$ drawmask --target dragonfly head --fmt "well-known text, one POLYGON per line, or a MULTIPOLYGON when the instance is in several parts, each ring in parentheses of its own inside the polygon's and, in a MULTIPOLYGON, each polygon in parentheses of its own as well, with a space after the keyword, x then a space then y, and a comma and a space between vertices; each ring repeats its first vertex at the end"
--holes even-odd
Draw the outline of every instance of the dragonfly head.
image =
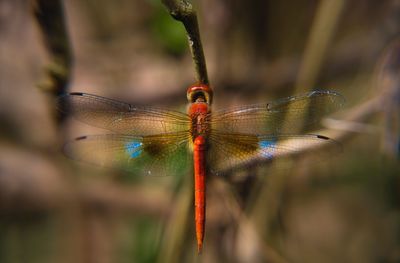
POLYGON ((187 98, 190 103, 199 102, 204 102, 211 105, 213 93, 212 89, 207 85, 205 84, 195 84, 190 86, 187 90, 187 98))

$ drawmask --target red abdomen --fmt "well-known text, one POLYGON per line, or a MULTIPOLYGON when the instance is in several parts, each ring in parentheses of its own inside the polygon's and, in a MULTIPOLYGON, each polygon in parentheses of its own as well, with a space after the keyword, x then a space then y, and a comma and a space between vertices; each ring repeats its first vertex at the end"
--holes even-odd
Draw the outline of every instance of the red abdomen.
POLYGON ((194 147, 193 151, 194 163, 194 171, 195 193, 195 215, 196 235, 197 239, 198 251, 200 253, 202 249, 203 241, 204 237, 205 215, 205 210, 206 178, 206 170, 205 153, 206 141, 203 136, 199 136, 194 139, 194 147))
POLYGON ((195 206, 195 220, 197 244, 199 253, 201 252, 203 244, 205 223, 205 213, 206 205, 205 201, 206 189, 206 148, 207 140, 206 140, 209 130, 209 124, 208 120, 209 114, 209 107, 207 103, 201 102, 195 102, 197 103, 192 103, 189 109, 189 115, 192 119, 191 134, 193 142, 194 174, 195 206))

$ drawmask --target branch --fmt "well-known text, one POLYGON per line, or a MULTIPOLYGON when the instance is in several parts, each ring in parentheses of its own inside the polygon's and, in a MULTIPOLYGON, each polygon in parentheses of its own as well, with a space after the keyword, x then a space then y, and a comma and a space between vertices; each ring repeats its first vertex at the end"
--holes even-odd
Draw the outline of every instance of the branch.
POLYGON ((172 17, 178 21, 182 22, 186 30, 190 49, 195 67, 197 81, 200 83, 209 85, 209 83, 206 65, 203 49, 200 36, 197 15, 192 6, 191 3, 185 0, 162 0, 162 2, 166 7, 172 17))
POLYGON ((346 1, 342 0, 331 1, 329 0, 324 0, 320 2, 307 44, 301 64, 295 89, 297 94, 306 89, 314 86, 324 58, 329 45, 334 34, 338 23, 341 16, 339 15, 343 12, 346 1))
POLYGON ((46 67, 46 77, 37 86, 42 90, 57 95, 64 93, 70 78, 71 71, 72 57, 69 40, 66 28, 65 21, 64 12, 61 0, 48 1, 46 0, 36 0, 33 5, 33 13, 38 23, 39 27, 42 32, 42 38, 50 56, 51 62, 46 67))
MULTIPOLYGON (((230 227, 234 227, 237 226, 237 231, 235 241, 236 256, 245 260, 245 253, 242 249, 247 241, 252 244, 251 253, 254 257, 263 258, 265 262, 285 263, 287 261, 276 249, 265 242, 260 231, 251 219, 244 212, 235 196, 228 186, 226 181, 220 180, 213 180, 210 186, 212 192, 216 193, 219 200, 214 200, 213 204, 218 204, 224 206, 223 210, 228 211, 222 215, 231 217, 234 220, 235 224, 229 223, 230 227)), ((221 221, 221 217, 212 214, 207 217, 210 228, 220 228, 229 227, 222 224, 228 222, 224 217, 221 221)))

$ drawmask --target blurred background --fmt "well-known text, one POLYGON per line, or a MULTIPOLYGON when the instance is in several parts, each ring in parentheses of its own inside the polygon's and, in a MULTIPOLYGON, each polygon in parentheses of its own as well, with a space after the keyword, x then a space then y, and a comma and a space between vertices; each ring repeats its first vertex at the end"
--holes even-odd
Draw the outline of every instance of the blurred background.
MULTIPOLYGON (((338 91, 346 98, 346 104, 340 111, 324 120, 318 132, 340 141, 344 150, 317 163, 311 155, 291 160, 286 170, 271 167, 239 171, 226 178, 208 178, 206 235, 203 255, 197 256, 194 226, 192 174, 188 174, 159 178, 143 178, 121 172, 78 163, 64 157, 60 149, 67 140, 81 135, 99 133, 96 129, 71 119, 57 120, 54 92, 45 88, 53 84, 47 73, 58 69, 54 64, 61 49, 52 50, 47 42, 52 36, 37 23, 37 14, 52 21, 56 12, 42 13, 35 1, 21 0, 0 0, 0 262, 293 262, 400 262, 400 198, 399 194, 400 80, 400 0, 375 0, 227 1, 198 0, 193 3, 197 10, 210 81, 215 91, 215 108, 264 102, 317 89, 338 91)), ((53 38, 69 49, 73 58, 71 66, 60 70, 69 76, 64 84, 67 91, 86 92, 139 104, 169 107, 180 111, 186 111, 186 88, 196 80, 183 26, 171 18, 159 0, 69 0, 62 2, 68 39, 53 38)), ((62 28, 62 23, 54 22, 55 27, 62 28)))

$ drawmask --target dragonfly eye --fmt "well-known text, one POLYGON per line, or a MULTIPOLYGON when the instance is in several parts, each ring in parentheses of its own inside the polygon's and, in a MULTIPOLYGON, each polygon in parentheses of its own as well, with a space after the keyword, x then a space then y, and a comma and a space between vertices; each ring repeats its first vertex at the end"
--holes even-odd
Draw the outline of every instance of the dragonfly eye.
POLYGON ((209 104, 211 104, 212 98, 212 91, 210 87, 204 84, 197 84, 190 86, 187 91, 187 96, 188 100, 190 103, 199 102, 205 102, 209 104))

